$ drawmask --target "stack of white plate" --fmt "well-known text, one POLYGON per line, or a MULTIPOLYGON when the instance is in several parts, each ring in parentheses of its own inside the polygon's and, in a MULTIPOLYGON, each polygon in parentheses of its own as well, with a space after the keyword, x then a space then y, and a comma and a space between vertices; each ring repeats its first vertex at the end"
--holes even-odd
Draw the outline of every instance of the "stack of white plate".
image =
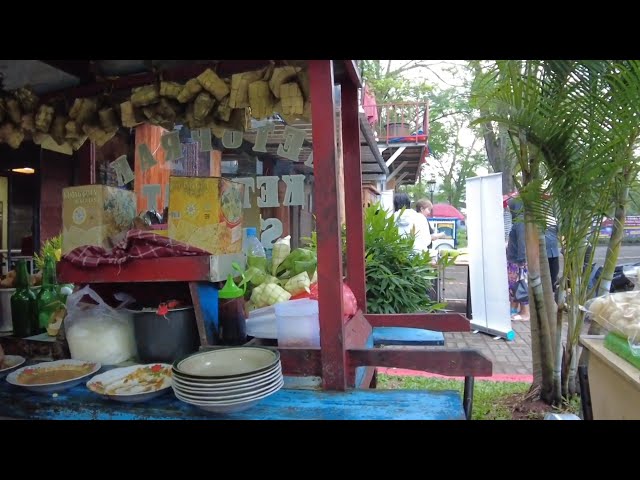
POLYGON ((177 398, 182 401, 211 412, 222 413, 238 412, 250 408, 266 397, 278 391, 283 385, 283 379, 279 351, 258 347, 227 347, 193 354, 174 363, 172 369, 173 376, 172 387, 177 398))

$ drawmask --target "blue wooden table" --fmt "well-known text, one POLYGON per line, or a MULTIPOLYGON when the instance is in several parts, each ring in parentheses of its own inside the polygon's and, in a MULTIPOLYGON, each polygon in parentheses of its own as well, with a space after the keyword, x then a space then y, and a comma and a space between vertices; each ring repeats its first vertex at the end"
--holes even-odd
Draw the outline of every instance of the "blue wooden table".
POLYGON ((425 329, 402 327, 375 327, 373 330, 373 339, 374 345, 400 345, 423 346, 442 346, 446 343, 442 332, 426 330, 425 329))
POLYGON ((10 385, 3 378, 0 382, 0 417, 25 419, 76 420, 443 420, 448 419, 463 420, 465 417, 460 394, 454 391, 433 392, 418 390, 351 390, 344 392, 328 392, 324 391, 283 389, 243 412, 228 414, 218 414, 210 413, 178 400, 171 389, 164 395, 144 403, 134 404, 105 400, 91 392, 83 385, 58 393, 55 397, 51 394, 34 394, 24 389, 10 385))

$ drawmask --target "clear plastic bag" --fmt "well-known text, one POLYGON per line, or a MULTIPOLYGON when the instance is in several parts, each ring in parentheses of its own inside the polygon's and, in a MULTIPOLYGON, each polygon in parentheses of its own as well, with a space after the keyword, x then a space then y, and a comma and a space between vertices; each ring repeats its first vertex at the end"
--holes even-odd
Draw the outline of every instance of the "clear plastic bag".
POLYGON ((135 301, 130 295, 119 293, 113 296, 122 303, 115 308, 108 306, 94 290, 87 286, 70 295, 67 299, 67 315, 64 321, 66 336, 72 358, 80 360, 98 362, 104 365, 115 365, 136 357, 137 353, 132 314, 124 308, 135 301), (96 304, 81 301, 85 296, 90 297, 96 304))
MULTIPOLYGON (((349 286, 345 283, 343 283, 343 313, 345 322, 357 313, 358 308, 355 296, 349 286)), ((306 292, 291 297, 291 300, 307 298, 318 300, 318 283, 312 284, 308 293, 306 292)))
POLYGON ((591 299, 585 304, 584 309, 588 314, 592 320, 596 322, 606 330, 612 332, 628 341, 630 349, 634 356, 640 356, 640 290, 612 293, 591 299))

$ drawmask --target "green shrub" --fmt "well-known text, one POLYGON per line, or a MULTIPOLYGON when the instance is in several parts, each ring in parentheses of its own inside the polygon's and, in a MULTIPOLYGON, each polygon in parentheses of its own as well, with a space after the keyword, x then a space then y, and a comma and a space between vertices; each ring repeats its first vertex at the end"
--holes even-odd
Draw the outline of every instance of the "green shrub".
POLYGON ((393 214, 385 212, 378 203, 365 208, 365 249, 367 313, 378 314, 429 312, 443 308, 444 304, 438 304, 429 298, 427 292, 436 276, 434 268, 430 266, 430 256, 428 252, 418 253, 413 252, 415 237, 411 235, 407 236, 400 235, 393 214))

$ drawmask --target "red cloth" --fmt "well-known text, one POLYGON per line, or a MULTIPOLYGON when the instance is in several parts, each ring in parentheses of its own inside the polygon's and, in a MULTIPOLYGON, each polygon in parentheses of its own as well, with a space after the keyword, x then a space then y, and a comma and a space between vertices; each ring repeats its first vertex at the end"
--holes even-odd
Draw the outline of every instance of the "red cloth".
POLYGON ((377 123, 378 119, 377 105, 375 97, 369 90, 365 85, 363 96, 363 107, 364 111, 368 118, 370 125, 373 125, 377 123))
POLYGON ((79 267, 94 267, 107 264, 122 264, 134 259, 141 259, 167 257, 210 255, 208 252, 190 245, 176 241, 164 236, 156 234, 151 231, 139 230, 130 230, 125 238, 110 250, 96 246, 86 246, 78 247, 64 256, 66 260, 79 267))

